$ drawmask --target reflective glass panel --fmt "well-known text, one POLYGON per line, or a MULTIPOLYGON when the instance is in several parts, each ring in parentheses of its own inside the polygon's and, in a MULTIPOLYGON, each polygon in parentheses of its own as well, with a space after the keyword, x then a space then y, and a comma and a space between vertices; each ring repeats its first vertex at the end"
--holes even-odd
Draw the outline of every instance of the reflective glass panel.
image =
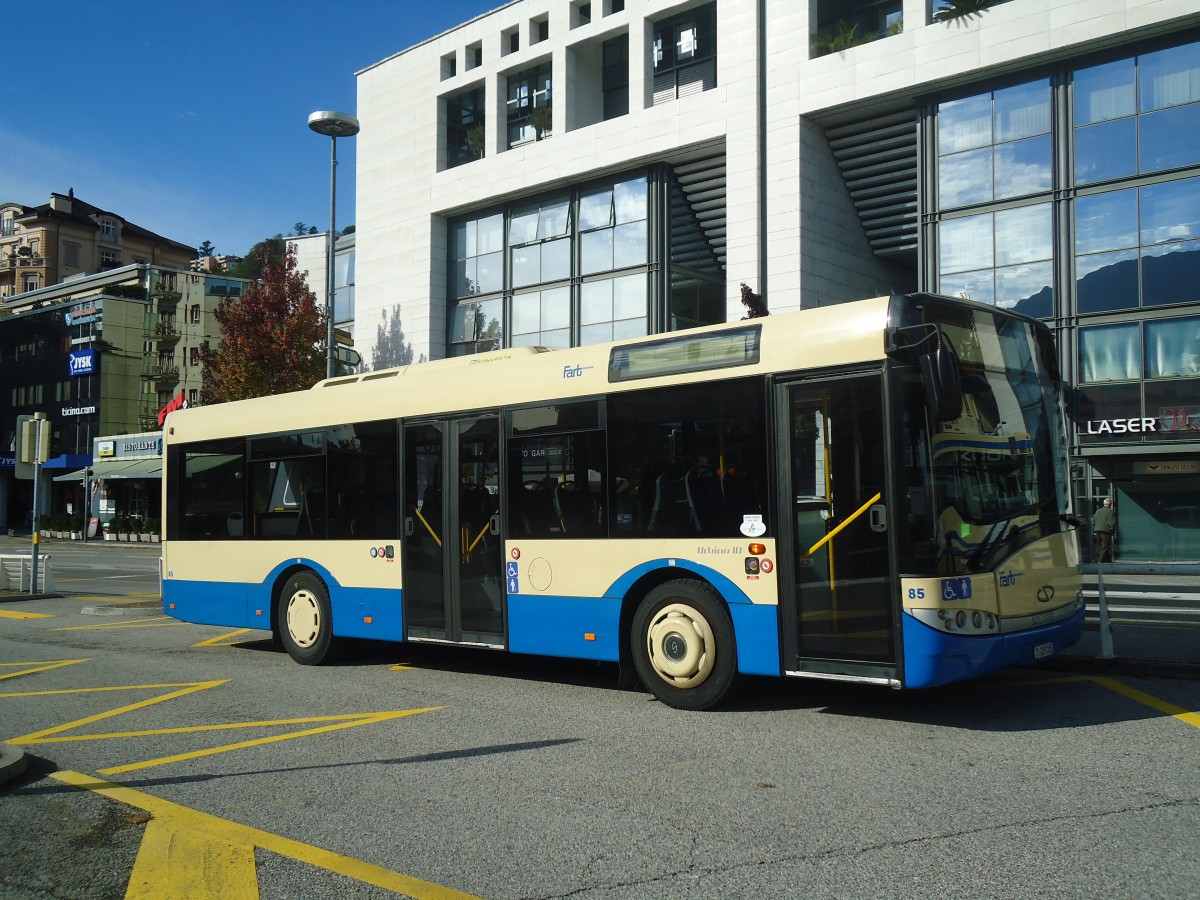
POLYGON ((1200 101, 1200 43, 1193 43, 1142 55, 1138 60, 1138 70, 1140 110, 1144 112, 1176 105, 1200 101))
POLYGON ((1076 204, 1076 234, 1075 247, 1077 254, 1136 246, 1138 242, 1137 223, 1138 200, 1136 189, 1119 191, 1077 198, 1076 204))
POLYGON ((994 96, 994 141, 998 143, 1037 135, 1048 134, 1050 130, 1050 83, 1048 78, 995 91, 994 96))
POLYGON ((1200 103, 1155 112, 1141 116, 1139 121, 1140 135, 1140 166, 1142 172, 1152 172, 1200 163, 1200 141, 1197 137, 1200 132, 1200 103))
POLYGON ((1134 59, 1126 59, 1075 71, 1074 76, 1074 124, 1081 125, 1132 115, 1135 111, 1134 59))
POLYGON ((613 319, 625 319, 637 317, 645 318, 647 310, 647 283, 646 276, 642 274, 621 277, 613 280, 613 319))
POLYGON ((1051 259, 1052 252, 1051 205, 1046 203, 995 212, 995 265, 1001 266, 1024 262, 1051 259))
POLYGON ((571 289, 563 287, 541 291, 541 329, 562 329, 569 328, 571 315, 571 289))
POLYGON ((1082 328, 1078 329, 1080 352, 1080 366, 1083 383, 1114 381, 1137 380, 1140 376, 1140 342, 1137 322, 1117 325, 1082 328))
POLYGON ((583 274, 588 274, 611 270, 613 266, 613 229, 602 229, 596 231, 586 232, 581 235, 581 269, 583 274))
POLYGON ((950 208, 988 201, 992 199, 992 174, 993 152, 989 147, 939 157, 938 163, 938 179, 939 203, 942 208, 950 208))
POLYGON ((643 220, 615 227, 613 233, 614 251, 613 268, 621 268, 634 265, 640 265, 645 263, 647 258, 647 220, 643 220))
POLYGON ((540 331, 541 326, 540 315, 540 296, 538 292, 514 295, 512 299, 512 331, 515 341, 516 335, 540 331))
POLYGON ((992 105, 990 93, 941 103, 938 108, 938 153, 945 154, 987 146, 992 143, 992 105))
POLYGON ((1200 240, 1163 244, 1143 250, 1142 258, 1143 302, 1144 306, 1158 306, 1179 303, 1200 301, 1200 240))
POLYGON ((534 240, 537 233, 539 209, 535 208, 516 211, 511 216, 509 228, 509 245, 519 245, 534 240))
POLYGON ((995 303, 999 308, 1011 309, 1034 318, 1046 318, 1054 315, 1053 272, 1053 263, 1048 261, 997 268, 995 273, 996 283, 995 303))
POLYGON ((1133 308, 1138 306, 1138 254, 1135 249, 1076 257, 1076 280, 1078 313, 1091 313, 1133 308))
POLYGON ((476 254, 481 254, 497 253, 503 249, 503 226, 504 218, 502 214, 497 214, 477 221, 477 241, 476 254))
POLYGON ((1141 223, 1141 243, 1145 245, 1168 241, 1200 238, 1200 177, 1145 187, 1141 191, 1142 214, 1141 223))
POLYGON ((541 281, 554 281, 569 278, 571 273, 571 241, 569 237, 546 242, 541 245, 541 281))
POLYGON ((992 230, 992 213, 942 221, 939 226, 940 248, 940 272, 944 273, 989 268, 994 264, 992 230))
POLYGON ((968 298, 982 303, 995 304, 995 293, 994 282, 995 270, 989 269, 970 272, 965 272, 941 276, 939 292, 952 296, 960 296, 964 295, 968 298))
POLYGON ((1192 377, 1200 374, 1200 316, 1146 322, 1144 335, 1145 343, 1145 374, 1147 378, 1174 377, 1192 377))
POLYGON ((1077 184, 1091 183, 1128 176, 1136 173, 1137 120, 1132 117, 1105 122, 1075 129, 1075 179, 1077 184))
POLYGON ((503 252, 496 252, 477 257, 477 277, 475 293, 488 293, 501 290, 503 286, 503 252))
POLYGON ((537 231, 537 238, 542 239, 566 234, 569 222, 569 200, 563 200, 546 204, 541 207, 537 231))
POLYGON ((584 194, 579 198, 579 228, 583 230, 600 227, 605 227, 612 224, 612 189, 606 188, 600 191, 584 194))
POLYGON ((613 192, 615 207, 615 220, 617 224, 647 219, 647 181, 646 177, 642 177, 614 185, 613 192))
POLYGON ((584 326, 600 322, 609 321, 613 318, 612 311, 612 280, 603 280, 584 283, 581 287, 581 322, 584 326))
POLYGON ((533 244, 522 247, 514 248, 511 252, 511 278, 513 286, 522 286, 536 283, 540 280, 540 245, 533 244))
POLYGON ((1051 190, 1052 185, 1051 166, 1051 142, 1049 134, 1000 145, 995 148, 994 177, 994 191, 996 199, 1000 199, 1051 190))

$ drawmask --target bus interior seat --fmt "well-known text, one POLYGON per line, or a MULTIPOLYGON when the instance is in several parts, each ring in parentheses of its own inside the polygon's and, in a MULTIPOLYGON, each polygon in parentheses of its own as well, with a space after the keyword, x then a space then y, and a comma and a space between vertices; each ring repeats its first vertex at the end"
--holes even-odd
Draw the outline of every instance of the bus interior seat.
POLYGON ((525 481, 520 496, 521 523, 526 534, 530 536, 544 536, 562 529, 554 505, 552 481, 547 479, 533 479, 525 481))
POLYGON ((725 510, 725 501, 723 496, 721 478, 716 470, 704 464, 699 464, 689 469, 684 478, 685 491, 691 520, 697 531, 706 534, 714 534, 721 532, 725 510))
POLYGON ((598 522, 587 482, 563 481, 554 485, 553 500, 556 513, 564 533, 577 536, 595 535, 598 522))
POLYGON ((672 467, 660 474, 655 481, 654 500, 648 524, 648 531, 672 534, 694 530, 694 517, 688 506, 688 500, 684 476, 679 473, 678 468, 672 467))
POLYGON ((302 531, 309 536, 323 537, 325 533, 326 503, 325 489, 323 484, 313 484, 304 489, 301 501, 298 532, 302 531))

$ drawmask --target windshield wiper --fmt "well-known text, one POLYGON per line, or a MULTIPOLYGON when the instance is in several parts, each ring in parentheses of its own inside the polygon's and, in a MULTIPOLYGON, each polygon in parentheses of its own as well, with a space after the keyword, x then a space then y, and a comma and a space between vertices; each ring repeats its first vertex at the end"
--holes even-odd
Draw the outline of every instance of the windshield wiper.
POLYGON ((1045 503, 1035 503, 1023 507, 992 526, 971 555, 965 562, 965 567, 969 570, 980 571, 984 560, 999 546, 1032 527, 1039 526, 1050 517, 1040 514, 1037 520, 1008 532, 1009 525, 1017 519, 1042 512, 1045 503))

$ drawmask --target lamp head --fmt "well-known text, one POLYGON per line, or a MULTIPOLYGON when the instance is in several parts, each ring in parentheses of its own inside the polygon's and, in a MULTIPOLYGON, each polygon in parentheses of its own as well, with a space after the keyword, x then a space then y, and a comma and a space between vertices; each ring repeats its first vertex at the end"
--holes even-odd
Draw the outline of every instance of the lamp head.
POLYGON ((308 119, 308 126, 313 131, 333 138, 354 136, 360 131, 360 125, 358 119, 350 114, 329 110, 320 110, 312 113, 308 119))

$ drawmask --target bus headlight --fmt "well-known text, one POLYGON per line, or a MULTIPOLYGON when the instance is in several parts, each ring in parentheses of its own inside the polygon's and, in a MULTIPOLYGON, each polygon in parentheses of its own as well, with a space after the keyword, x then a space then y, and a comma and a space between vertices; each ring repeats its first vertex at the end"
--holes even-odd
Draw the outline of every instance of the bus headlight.
POLYGON ((999 630, 999 620, 993 613, 981 610, 959 609, 954 610, 942 608, 940 609, 913 609, 908 611, 916 618, 928 626, 947 633, 969 635, 982 635, 997 634, 999 630))

